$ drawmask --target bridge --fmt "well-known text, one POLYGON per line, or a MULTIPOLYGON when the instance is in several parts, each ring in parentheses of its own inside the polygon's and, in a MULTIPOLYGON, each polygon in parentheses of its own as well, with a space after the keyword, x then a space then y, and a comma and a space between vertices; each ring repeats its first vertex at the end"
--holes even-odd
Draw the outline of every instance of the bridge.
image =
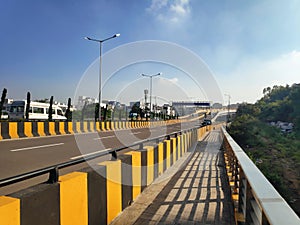
POLYGON ((300 219, 223 127, 223 122, 219 120, 223 114, 219 113, 213 120, 213 125, 201 127, 201 119, 191 118, 181 120, 152 122, 148 121, 101 124, 93 122, 67 125, 53 122, 44 126, 44 130, 51 129, 42 136, 39 132, 41 124, 7 124, 1 123, 1 136, 8 138, 0 141, 0 225, 27 224, 33 225, 38 224, 70 224, 74 225, 97 224, 262 224, 278 225, 283 224, 300 224, 300 219))

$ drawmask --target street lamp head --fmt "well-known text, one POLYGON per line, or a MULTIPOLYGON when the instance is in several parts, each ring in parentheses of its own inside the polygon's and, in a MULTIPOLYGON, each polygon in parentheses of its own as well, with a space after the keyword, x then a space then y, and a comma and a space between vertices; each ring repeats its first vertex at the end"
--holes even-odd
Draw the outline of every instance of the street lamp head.
POLYGON ((159 72, 158 75, 162 75, 162 72, 159 72))
POLYGON ((85 40, 92 40, 88 37, 84 37, 85 40))
POLYGON ((113 36, 115 37, 119 37, 120 35, 120 33, 118 33, 113 36))

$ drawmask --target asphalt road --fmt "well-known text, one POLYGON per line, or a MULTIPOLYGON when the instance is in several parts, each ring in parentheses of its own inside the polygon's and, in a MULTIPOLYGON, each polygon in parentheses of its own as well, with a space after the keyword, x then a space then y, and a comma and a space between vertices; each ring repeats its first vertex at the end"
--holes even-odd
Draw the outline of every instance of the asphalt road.
MULTIPOLYGON (((4 140, 0 141, 0 180, 17 175, 68 161, 101 152, 105 152, 111 149, 130 145, 139 141, 164 135, 177 131, 183 130, 196 124, 196 121, 192 124, 173 124, 166 126, 147 128, 142 128, 122 130, 112 131, 106 131, 68 135, 41 137, 29 138, 10 140, 4 140)), ((18 184, 0 188, 0 195, 12 193, 13 192, 36 183, 47 181, 47 176, 41 176, 18 184)), ((87 163, 83 163, 80 165, 64 169, 59 173, 62 174, 79 169, 82 167, 87 167, 87 163)), ((88 163, 98 163, 102 161, 111 159, 111 155, 110 154, 92 161, 88 163)))

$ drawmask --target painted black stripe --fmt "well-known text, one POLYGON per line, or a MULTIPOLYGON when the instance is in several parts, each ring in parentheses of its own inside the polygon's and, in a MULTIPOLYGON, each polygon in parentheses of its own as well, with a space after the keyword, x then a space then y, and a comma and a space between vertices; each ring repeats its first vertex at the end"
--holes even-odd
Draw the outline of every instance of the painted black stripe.
POLYGON ((121 160, 121 166, 122 192, 122 210, 123 210, 132 203, 133 197, 133 192, 132 173, 132 155, 121 155, 117 158, 121 160))
POLYGON ((46 121, 44 123, 44 132, 46 135, 50 135, 49 128, 49 123, 50 122, 46 121))
POLYGON ((22 190, 11 195, 11 197, 17 198, 21 200, 21 225, 47 225, 60 224, 60 197, 59 184, 57 183, 55 184, 41 184, 22 190))
POLYGON ((33 136, 36 136, 34 137, 40 136, 38 133, 38 127, 37 122, 31 122, 32 124, 32 132, 33 136))
POLYGON ((62 134, 61 133, 59 127, 59 122, 57 121, 53 122, 55 123, 55 133, 58 135, 62 134))
POLYGON ((82 171, 88 173, 88 224, 91 225, 107 224, 107 184, 106 175, 107 173, 106 166, 99 166, 99 168, 87 168, 82 171))
POLYGON ((3 138, 4 139, 9 139, 11 138, 9 134, 9 122, 1 122, 1 135, 3 138))

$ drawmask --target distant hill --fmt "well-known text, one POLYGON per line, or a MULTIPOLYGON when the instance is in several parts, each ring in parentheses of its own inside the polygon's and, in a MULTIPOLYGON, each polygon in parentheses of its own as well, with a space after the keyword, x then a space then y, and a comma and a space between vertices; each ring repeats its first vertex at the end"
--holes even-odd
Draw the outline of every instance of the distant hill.
POLYGON ((229 132, 274 186, 280 193, 290 204, 299 216, 300 214, 300 124, 300 84, 294 84, 291 86, 277 86, 265 88, 263 91, 264 96, 254 104, 250 104, 244 103, 239 105, 236 115, 229 128, 229 132), (294 125, 291 132, 285 132, 277 126, 273 126, 279 121, 294 125))

